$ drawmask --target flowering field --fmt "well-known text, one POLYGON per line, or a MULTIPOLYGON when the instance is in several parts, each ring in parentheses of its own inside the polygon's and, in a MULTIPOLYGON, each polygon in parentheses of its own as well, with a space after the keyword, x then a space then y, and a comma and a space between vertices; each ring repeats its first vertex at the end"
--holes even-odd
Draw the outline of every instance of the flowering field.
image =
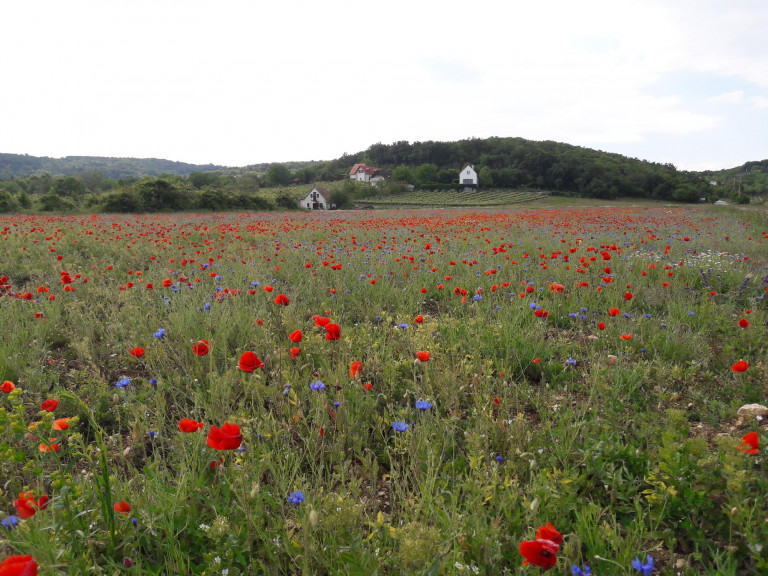
POLYGON ((766 403, 768 221, 758 213, 717 212, 706 208, 617 209, 192 215, 0 217, 0 446, 1 488, 0 574, 129 574, 540 574, 765 574, 768 570, 768 481, 763 414, 759 405, 738 416, 741 405, 766 403))

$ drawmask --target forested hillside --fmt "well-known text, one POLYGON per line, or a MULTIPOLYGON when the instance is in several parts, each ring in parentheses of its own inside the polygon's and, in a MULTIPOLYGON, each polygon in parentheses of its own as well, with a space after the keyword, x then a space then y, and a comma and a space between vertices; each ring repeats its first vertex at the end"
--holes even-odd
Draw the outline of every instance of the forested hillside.
POLYGON ((38 157, 21 154, 0 153, 0 180, 38 176, 46 174, 57 176, 71 176, 86 172, 100 172, 105 178, 120 179, 132 177, 153 176, 162 174, 185 175, 195 172, 203 172, 221 169, 222 167, 210 164, 198 165, 153 158, 120 158, 85 156, 70 156, 62 158, 38 157))

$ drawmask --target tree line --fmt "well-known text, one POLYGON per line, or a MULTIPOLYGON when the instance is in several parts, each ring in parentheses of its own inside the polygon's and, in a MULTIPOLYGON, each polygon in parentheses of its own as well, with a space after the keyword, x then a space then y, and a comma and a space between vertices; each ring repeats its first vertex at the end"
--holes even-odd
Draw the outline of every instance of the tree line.
POLYGON ((297 194, 284 193, 272 201, 259 195, 262 188, 310 185, 316 182, 345 181, 336 197, 338 206, 350 199, 359 199, 371 194, 368 186, 354 186, 349 180, 349 169, 358 162, 384 169, 390 177, 387 183, 376 190, 376 194, 400 193, 409 185, 424 189, 459 189, 459 172, 467 164, 473 165, 478 173, 481 187, 514 188, 536 188, 557 195, 600 198, 631 197, 694 202, 703 198, 712 201, 724 197, 743 202, 768 194, 768 160, 718 172, 691 172, 678 170, 672 164, 661 164, 551 141, 540 142, 517 138, 489 138, 444 142, 400 142, 372 145, 367 150, 326 161, 257 164, 238 168, 193 165, 154 159, 126 159, 83 157, 66 157, 68 174, 55 175, 40 171, 51 160, 12 154, 0 154, 0 211, 31 209, 50 211, 86 209, 95 211, 140 212, 183 210, 257 210, 277 207, 294 208, 297 194), (97 160, 104 160, 107 171, 82 169, 98 165, 97 160), (157 169, 170 164, 177 172, 156 173, 157 169), (34 173, 18 176, 36 166, 34 173), (127 172, 120 168, 126 162, 127 172))

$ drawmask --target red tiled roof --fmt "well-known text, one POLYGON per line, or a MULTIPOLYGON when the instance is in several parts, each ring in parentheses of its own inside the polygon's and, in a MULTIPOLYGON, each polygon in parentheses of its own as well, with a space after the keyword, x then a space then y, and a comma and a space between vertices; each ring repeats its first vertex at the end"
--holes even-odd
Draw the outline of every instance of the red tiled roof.
POLYGON ((351 176, 357 173, 361 168, 364 173, 370 176, 374 175, 380 170, 375 167, 370 167, 363 163, 356 163, 350 171, 349 175, 351 176))

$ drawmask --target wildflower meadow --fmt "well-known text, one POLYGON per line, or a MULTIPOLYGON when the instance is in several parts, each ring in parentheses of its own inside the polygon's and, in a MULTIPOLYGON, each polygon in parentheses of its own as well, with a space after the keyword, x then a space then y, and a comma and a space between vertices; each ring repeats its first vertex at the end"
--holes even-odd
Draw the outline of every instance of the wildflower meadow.
POLYGON ((0 217, 0 576, 41 574, 370 575, 411 574, 759 575, 768 573, 767 353, 768 221, 765 211, 658 205, 635 208, 363 211, 315 213, 17 216, 0 217))

